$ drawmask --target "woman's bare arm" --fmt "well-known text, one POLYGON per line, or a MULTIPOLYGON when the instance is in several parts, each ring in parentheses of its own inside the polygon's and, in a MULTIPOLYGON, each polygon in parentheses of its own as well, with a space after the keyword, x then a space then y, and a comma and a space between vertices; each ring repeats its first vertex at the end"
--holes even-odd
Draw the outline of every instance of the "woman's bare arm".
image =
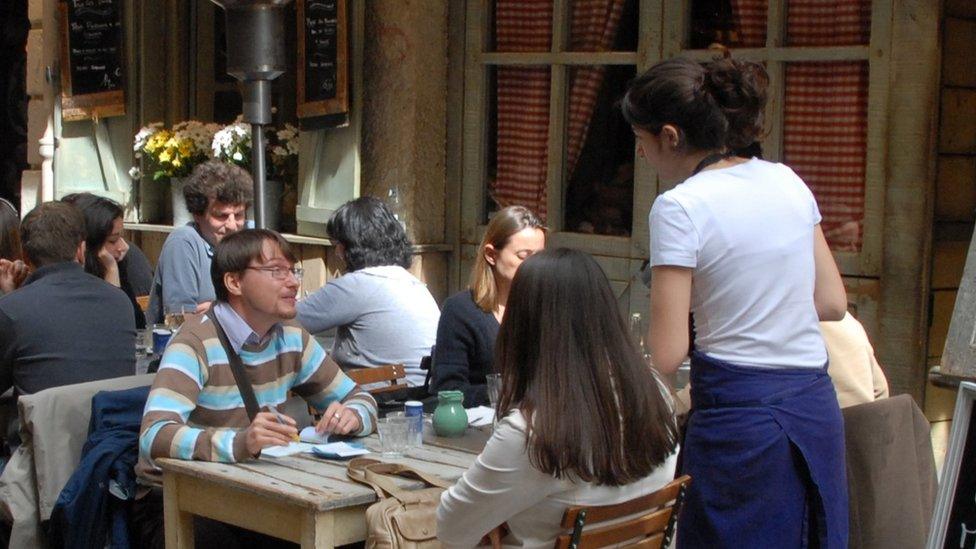
POLYGON ((688 317, 690 310, 692 275, 692 269, 683 267, 665 266, 652 267, 651 302, 651 309, 649 333, 650 351, 652 364, 661 373, 669 375, 675 372, 688 355, 689 349, 689 336, 688 317))
POLYGON ((843 318, 847 310, 847 302, 846 291, 841 276, 825 239, 822 229, 819 224, 815 227, 814 242, 815 276, 814 301, 819 320, 824 321, 837 321, 843 318))

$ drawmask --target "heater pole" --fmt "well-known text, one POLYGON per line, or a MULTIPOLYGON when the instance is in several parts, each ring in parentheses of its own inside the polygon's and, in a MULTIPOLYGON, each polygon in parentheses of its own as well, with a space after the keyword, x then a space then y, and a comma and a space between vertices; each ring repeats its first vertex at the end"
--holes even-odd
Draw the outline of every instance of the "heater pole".
POLYGON ((251 160, 254 191, 254 218, 256 228, 267 228, 266 173, 264 126, 272 122, 271 95, 271 81, 281 75, 287 67, 287 58, 284 45, 285 27, 288 21, 286 7, 292 0, 211 0, 225 10, 227 36, 228 74, 243 82, 243 121, 251 125, 252 137, 252 156, 251 160))

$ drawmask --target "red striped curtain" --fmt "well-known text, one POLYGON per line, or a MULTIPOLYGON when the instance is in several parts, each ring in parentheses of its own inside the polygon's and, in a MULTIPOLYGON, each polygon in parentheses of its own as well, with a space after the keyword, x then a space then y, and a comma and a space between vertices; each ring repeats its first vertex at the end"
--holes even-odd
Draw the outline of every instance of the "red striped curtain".
MULTIPOLYGON (((862 245, 866 172, 868 84, 868 63, 864 61, 790 63, 786 64, 784 110, 784 159, 807 183, 816 197, 823 217, 822 227, 832 250, 860 251, 862 245)), ((869 44, 870 34, 871 0, 787 0, 787 45, 793 47, 819 47, 869 44)), ((764 0, 732 0, 744 47, 759 46, 759 30, 765 36, 766 13, 764 0)))
MULTIPOLYGON (((500 66, 497 70, 497 162, 495 179, 489 182, 489 194, 499 206, 521 204, 533 209, 545 219, 547 194, 546 190, 550 88, 550 70, 546 68, 500 66)), ((551 0, 497 0, 495 7, 495 47, 498 52, 530 52, 549 51, 551 47, 553 4, 551 0)), ((574 0, 571 11, 570 51, 593 52, 611 50, 625 0, 574 0)), ((603 83, 605 69, 601 66, 584 66, 571 71, 568 100, 567 145, 567 174, 572 174, 581 153, 598 94, 603 83)))
MULTIPOLYGON (((605 66, 581 66, 571 72, 572 80, 570 85, 567 132, 567 176, 571 179, 585 141, 597 98, 603 84, 605 71, 605 66)), ((624 0, 576 0, 573 4, 571 30, 571 51, 590 52, 609 51, 612 47, 625 2, 624 0)))
POLYGON ((766 43, 767 17, 768 4, 767 0, 732 0, 735 25, 738 32, 738 42, 733 46, 746 48, 764 47, 766 43))
MULTIPOLYGON (((816 197, 823 217, 822 227, 832 250, 859 252, 862 246, 866 173, 869 66, 866 61, 788 63, 786 67, 784 111, 784 159, 807 183, 816 197)), ((870 36, 871 0, 789 0, 787 4, 787 46, 835 46, 868 44, 870 36)))
MULTIPOLYGON (((545 217, 546 211, 546 188, 549 114, 550 72, 549 68, 501 66, 497 68, 497 115, 496 172, 495 179, 489 182, 489 194, 500 207, 516 204, 525 205, 545 217)), ((552 0, 498 0, 495 4, 495 47, 498 52, 546 52, 550 50, 553 6, 552 0)))

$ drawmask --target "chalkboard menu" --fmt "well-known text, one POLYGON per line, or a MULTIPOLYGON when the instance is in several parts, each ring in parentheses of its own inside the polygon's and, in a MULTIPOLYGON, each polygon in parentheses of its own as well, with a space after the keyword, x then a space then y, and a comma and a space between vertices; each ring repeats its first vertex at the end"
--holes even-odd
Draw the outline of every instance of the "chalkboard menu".
POLYGON ((298 56, 297 111, 299 117, 322 116, 348 112, 348 77, 346 0, 297 0, 298 42, 298 56))
POLYGON ((63 117, 68 120, 121 115, 125 114, 124 79, 124 60, 122 14, 122 0, 66 0, 60 5, 61 23, 61 61, 63 117))
POLYGON ((976 384, 965 382, 960 385, 949 443, 938 494, 928 544, 928 549, 971 548, 976 547, 976 422, 973 417, 974 408, 973 403, 976 396, 976 384))

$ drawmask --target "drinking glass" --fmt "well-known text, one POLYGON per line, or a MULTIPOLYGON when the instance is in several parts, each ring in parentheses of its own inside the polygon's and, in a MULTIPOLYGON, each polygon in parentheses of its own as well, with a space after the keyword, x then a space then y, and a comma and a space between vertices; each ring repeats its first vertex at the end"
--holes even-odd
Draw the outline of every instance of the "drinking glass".
POLYGON ((409 446, 409 429, 412 419, 402 415, 391 415, 377 420, 377 430, 379 435, 383 457, 397 458, 402 456, 409 446))
POLYGON ((185 320, 185 315, 194 314, 196 310, 196 307, 191 305, 180 304, 178 305, 171 305, 164 307, 164 322, 167 328, 175 331, 179 329, 185 320))
POLYGON ((486 382, 488 395, 490 403, 493 409, 497 406, 501 388, 501 374, 497 373, 486 374, 486 382))

